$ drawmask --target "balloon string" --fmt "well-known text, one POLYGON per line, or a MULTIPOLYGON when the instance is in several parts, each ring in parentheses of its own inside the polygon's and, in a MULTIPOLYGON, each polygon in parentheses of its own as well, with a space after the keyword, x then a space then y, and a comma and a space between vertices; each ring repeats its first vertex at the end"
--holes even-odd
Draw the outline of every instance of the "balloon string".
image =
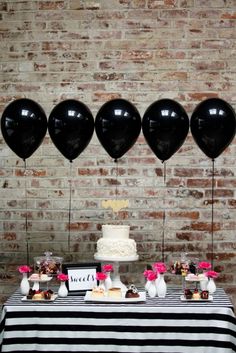
POLYGON ((115 190, 115 198, 117 201, 118 191, 118 159, 115 159, 114 161, 116 164, 116 175, 115 190))
POLYGON ((71 212, 72 196, 72 161, 70 161, 70 169, 69 186, 69 202, 68 219, 68 251, 70 254, 71 237, 71 212))
POLYGON ((164 169, 164 175, 163 173, 164 181, 164 186, 166 183, 166 163, 167 162, 163 161, 164 169))
POLYGON ((163 205, 164 209, 163 210, 163 216, 162 233, 162 247, 161 245, 162 253, 162 262, 166 261, 165 260, 165 222, 166 218, 165 207, 165 201, 166 183, 166 164, 164 160, 163 164, 164 168, 163 175, 164 188, 163 205))
MULTIPOLYGON (((118 159, 115 160, 116 166, 116 179, 115 194, 115 199, 117 202, 118 196, 118 172, 119 174, 118 165, 118 159)), ((118 212, 116 212, 116 218, 117 222, 119 218, 118 216, 118 212)))
POLYGON ((215 175, 214 166, 214 159, 212 159, 212 180, 211 201, 211 263, 213 269, 214 253, 214 173, 215 175))
POLYGON ((29 247, 28 230, 28 207, 27 190, 27 168, 26 161, 24 158, 24 169, 25 193, 25 230, 26 248, 26 258, 27 264, 29 267, 29 247))

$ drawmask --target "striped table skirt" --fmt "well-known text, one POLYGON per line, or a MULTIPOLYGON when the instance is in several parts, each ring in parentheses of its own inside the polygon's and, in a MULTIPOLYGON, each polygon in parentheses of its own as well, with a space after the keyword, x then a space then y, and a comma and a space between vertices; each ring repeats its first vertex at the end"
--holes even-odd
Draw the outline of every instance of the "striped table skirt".
POLYGON ((150 353, 154 352, 163 353, 227 353, 236 352, 236 321, 231 302, 223 289, 217 289, 212 302, 182 302, 180 298, 181 290, 174 288, 169 288, 166 298, 147 298, 146 303, 87 303, 82 296, 69 296, 65 298, 57 298, 54 302, 44 303, 21 302, 22 297, 17 291, 3 306, 0 330, 1 352, 99 352, 108 353, 112 352, 135 353, 143 352, 150 353))

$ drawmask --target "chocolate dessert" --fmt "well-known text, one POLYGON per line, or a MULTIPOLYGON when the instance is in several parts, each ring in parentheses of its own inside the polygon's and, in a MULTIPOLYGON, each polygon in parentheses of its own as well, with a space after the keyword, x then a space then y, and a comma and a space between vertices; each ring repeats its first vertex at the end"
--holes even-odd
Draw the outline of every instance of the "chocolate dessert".
POLYGON ((125 298, 135 298, 139 297, 139 294, 137 288, 133 285, 131 285, 127 291, 125 295, 125 298))
POLYGON ((203 290, 201 293, 201 298, 204 299, 208 299, 209 297, 209 292, 207 290, 203 290))
POLYGON ((191 290, 189 289, 185 289, 184 294, 186 299, 192 299, 193 294, 191 290))
POLYGON ((34 290, 30 288, 28 295, 26 297, 27 299, 36 300, 51 299, 52 295, 53 295, 53 291, 49 289, 44 291, 42 290, 34 290))

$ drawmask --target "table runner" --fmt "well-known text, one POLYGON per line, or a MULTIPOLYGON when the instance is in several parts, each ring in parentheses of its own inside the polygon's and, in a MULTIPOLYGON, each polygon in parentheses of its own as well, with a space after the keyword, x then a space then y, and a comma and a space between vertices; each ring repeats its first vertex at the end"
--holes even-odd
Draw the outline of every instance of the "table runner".
POLYGON ((147 298, 146 303, 126 304, 85 303, 83 297, 76 297, 58 298, 52 303, 35 303, 21 302, 21 296, 18 291, 11 297, 7 301, 4 305, 1 324, 2 352, 95 352, 150 353, 154 352, 163 353, 229 353, 236 352, 236 322, 231 301, 222 289, 217 289, 213 302, 182 302, 180 298, 181 290, 169 288, 167 298, 147 298))

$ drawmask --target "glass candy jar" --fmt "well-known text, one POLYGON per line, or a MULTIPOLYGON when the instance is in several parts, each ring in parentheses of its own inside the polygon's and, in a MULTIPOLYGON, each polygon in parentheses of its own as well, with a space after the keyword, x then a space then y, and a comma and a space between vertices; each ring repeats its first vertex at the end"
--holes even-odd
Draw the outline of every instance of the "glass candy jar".
POLYGON ((48 276, 52 276, 56 275, 61 272, 62 272, 62 263, 63 259, 62 257, 58 257, 52 256, 52 253, 50 252, 45 252, 45 256, 37 257, 34 258, 34 262, 35 272, 41 274, 47 274, 48 276))

